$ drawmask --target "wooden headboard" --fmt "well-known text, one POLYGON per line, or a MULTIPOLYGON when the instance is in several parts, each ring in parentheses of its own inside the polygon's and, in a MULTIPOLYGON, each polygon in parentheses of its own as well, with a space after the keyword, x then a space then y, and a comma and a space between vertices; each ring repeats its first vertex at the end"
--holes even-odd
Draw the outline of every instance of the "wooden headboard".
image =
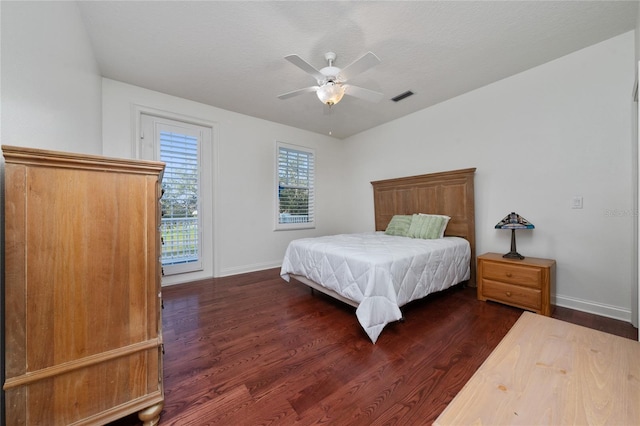
POLYGON ((417 213, 441 214, 451 216, 445 235, 463 237, 469 241, 471 248, 471 258, 470 263, 471 273, 469 284, 475 286, 476 272, 475 229, 474 180, 475 168, 465 169, 406 177, 370 182, 373 186, 374 196, 375 226, 376 231, 384 231, 393 215, 398 214, 407 215, 417 213))

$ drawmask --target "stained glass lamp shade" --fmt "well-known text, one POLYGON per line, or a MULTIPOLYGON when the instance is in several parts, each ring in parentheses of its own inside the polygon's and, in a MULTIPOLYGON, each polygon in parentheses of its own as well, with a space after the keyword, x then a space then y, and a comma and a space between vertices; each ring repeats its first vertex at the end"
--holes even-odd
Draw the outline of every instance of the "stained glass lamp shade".
POLYGON ((504 217, 499 223, 495 225, 495 229, 504 229, 511 230, 512 233, 511 238, 511 247, 510 252, 503 255, 504 258, 519 259, 524 259, 524 257, 517 252, 516 245, 515 230, 520 229, 535 229, 534 225, 521 216, 514 212, 512 212, 504 217))

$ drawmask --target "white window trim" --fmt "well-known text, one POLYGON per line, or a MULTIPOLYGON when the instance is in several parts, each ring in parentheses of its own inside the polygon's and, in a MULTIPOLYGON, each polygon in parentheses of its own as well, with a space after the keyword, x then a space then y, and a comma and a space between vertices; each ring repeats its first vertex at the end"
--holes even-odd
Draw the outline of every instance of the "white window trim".
POLYGON ((317 157, 314 149, 298 145, 289 144, 281 141, 276 141, 274 165, 275 163, 274 202, 274 231, 292 230, 311 229, 315 229, 316 217, 316 213, 315 190, 316 186, 315 181, 317 157), (314 198, 313 209, 313 219, 311 222, 299 223, 292 223, 284 224, 279 222, 279 155, 280 147, 309 153, 313 156, 314 161, 312 187, 311 189, 314 198))

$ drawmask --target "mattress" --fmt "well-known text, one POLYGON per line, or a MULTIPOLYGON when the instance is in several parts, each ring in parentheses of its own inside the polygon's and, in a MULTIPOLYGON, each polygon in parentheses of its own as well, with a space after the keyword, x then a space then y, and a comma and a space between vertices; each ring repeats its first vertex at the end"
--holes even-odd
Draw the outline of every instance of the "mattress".
POLYGON ((356 315, 359 322, 374 344, 387 323, 402 319, 400 307, 411 301, 416 300, 469 279, 471 250, 468 241, 462 238, 450 237, 429 240, 387 235, 383 232, 370 232, 299 239, 291 242, 286 251, 281 270, 281 277, 288 282, 291 275, 300 275, 357 303, 356 315))

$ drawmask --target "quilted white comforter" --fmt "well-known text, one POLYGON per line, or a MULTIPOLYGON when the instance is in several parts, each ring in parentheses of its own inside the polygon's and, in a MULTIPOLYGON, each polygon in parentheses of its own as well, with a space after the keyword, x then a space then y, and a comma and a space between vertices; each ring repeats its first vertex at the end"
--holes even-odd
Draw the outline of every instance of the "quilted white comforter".
POLYGON ((430 240, 386 235, 383 231, 357 234, 347 234, 294 240, 288 246, 281 270, 281 277, 289 282, 289 274, 303 276, 357 303, 356 317, 374 344, 383 329, 388 323, 402 319, 400 307, 411 301, 447 288, 470 278, 470 245, 465 239, 454 237, 430 240))

